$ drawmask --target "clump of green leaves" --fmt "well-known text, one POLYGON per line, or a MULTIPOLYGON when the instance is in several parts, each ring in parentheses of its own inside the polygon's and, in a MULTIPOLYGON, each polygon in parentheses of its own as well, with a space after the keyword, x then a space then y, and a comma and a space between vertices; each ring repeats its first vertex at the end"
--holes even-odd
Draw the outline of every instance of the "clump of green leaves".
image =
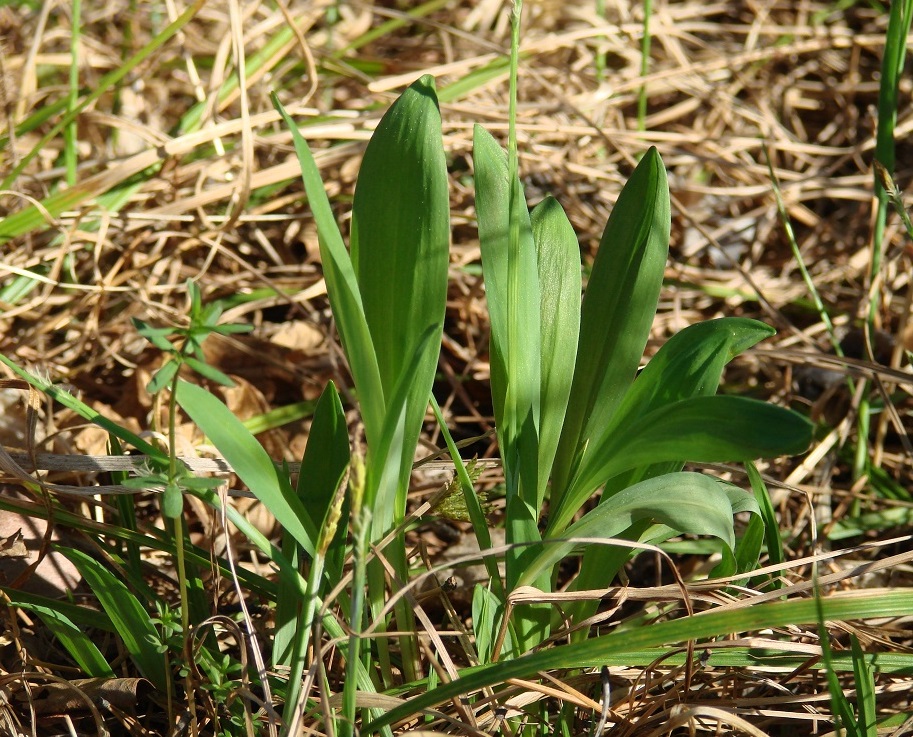
MULTIPOLYGON (((740 512, 761 513, 754 495, 706 475, 681 471, 684 462, 742 461, 804 451, 811 438, 811 424, 793 412, 747 398, 715 395, 726 362, 774 332, 757 321, 729 318, 692 326, 668 342, 638 377, 638 369, 656 308, 668 249, 671 211, 665 173, 657 150, 649 149, 623 190, 606 227, 582 304, 581 265, 576 236, 558 201, 548 198, 530 213, 510 159, 487 132, 477 126, 474 145, 477 206, 485 283, 492 329, 490 347, 493 403, 506 484, 505 524, 509 544, 504 582, 490 557, 491 589, 477 590, 478 622, 503 628, 509 593, 524 585, 551 591, 559 562, 569 554, 583 554, 577 587, 607 586, 629 555, 629 548, 576 545, 574 538, 614 538, 654 543, 682 533, 716 536, 725 552, 721 573, 752 568, 764 537, 757 521, 745 545, 737 545, 733 516, 740 512), (579 510, 601 489, 600 505, 578 520, 579 510)), ((368 148, 356 191, 351 257, 344 248, 309 150, 292 126, 308 196, 317 221, 329 295, 362 404, 368 447, 365 505, 371 511, 371 540, 382 540, 404 519, 409 467, 430 385, 426 368, 437 354, 443 293, 435 287, 413 302, 401 298, 426 280, 436 281, 447 250, 446 238, 432 236, 446 225, 446 212, 436 204, 439 118, 431 80, 425 77, 410 88, 384 118, 368 148), (396 191, 387 192, 394 164, 427 186, 425 195, 399 200, 396 191), (381 235, 368 252, 361 239, 368 232, 381 235), (405 131, 420 131, 418 144, 405 131)), ((506 654, 517 655, 544 642, 552 629, 552 613, 541 605, 516 607, 503 639, 506 654)), ((490 545, 487 523, 471 478, 442 425, 458 469, 465 507, 484 552, 490 545)), ((367 567, 369 609, 379 613, 385 584, 367 567)), ((571 604, 572 621, 583 621, 594 604, 571 604)), ((402 549, 393 544, 392 561, 402 567, 402 549)), ((384 644, 379 644, 379 662, 384 670, 384 644)), ((485 651, 497 657, 498 646, 485 651)))
MULTIPOLYGON (((581 304, 581 263, 576 235, 560 204, 550 196, 529 212, 518 175, 515 130, 511 124, 507 153, 478 125, 474 137, 476 200, 486 293, 491 321, 491 378, 494 412, 506 482, 506 542, 515 544, 506 557, 505 594, 527 585, 549 592, 556 581, 556 564, 570 553, 583 556, 573 589, 606 588, 631 552, 629 547, 575 544, 574 538, 621 538, 636 543, 657 543, 682 533, 714 536, 722 541, 727 570, 756 564, 761 539, 756 522, 747 551, 736 549, 733 515, 742 511, 761 513, 753 496, 706 475, 681 472, 685 462, 741 461, 805 451, 811 439, 811 423, 793 412, 747 398, 715 395, 725 363, 774 331, 757 321, 729 318, 691 326, 667 342, 639 376, 638 371, 657 306, 668 249, 671 223, 668 185, 662 160, 654 147, 646 152, 621 192, 603 234, 581 304), (595 492, 601 492, 598 506, 578 519, 580 511, 595 492), (547 510, 548 522, 543 533, 539 524, 547 510)), ((518 606, 510 624, 515 656, 544 642, 557 619, 546 607, 518 606)), ((516 2, 513 22, 511 109, 515 109, 520 2, 516 2)), ((564 610, 574 624, 596 611, 594 601, 580 601, 564 610)))
MULTIPOLYGON (((550 591, 557 562, 570 553, 583 553, 575 589, 606 588, 630 553, 627 548, 576 545, 567 538, 613 538, 655 543, 682 533, 716 536, 730 551, 735 549, 733 514, 742 511, 760 512, 752 496, 706 475, 680 472, 685 461, 728 462, 802 452, 811 440, 811 423, 790 411, 748 398, 715 395, 725 363, 774 331, 752 319, 726 318, 692 326, 669 340, 641 373, 637 373, 658 301, 668 247, 670 220, 668 186, 658 151, 650 148, 624 187, 603 234, 582 304, 579 299, 581 266, 575 233, 557 201, 549 197, 529 213, 517 178, 508 171, 508 158, 489 134, 477 126, 475 137, 476 190, 484 273, 492 325, 492 391, 507 488, 507 540, 518 545, 507 557, 506 590, 529 585, 550 591), (601 488, 600 504, 578 520, 580 509, 601 488), (547 506, 549 520, 543 534, 538 527, 547 506)), ((516 612, 513 639, 520 651, 536 646, 550 634, 550 615, 540 607, 525 607, 516 612)), ((579 621, 593 613, 593 603, 571 605, 572 620, 579 621)))

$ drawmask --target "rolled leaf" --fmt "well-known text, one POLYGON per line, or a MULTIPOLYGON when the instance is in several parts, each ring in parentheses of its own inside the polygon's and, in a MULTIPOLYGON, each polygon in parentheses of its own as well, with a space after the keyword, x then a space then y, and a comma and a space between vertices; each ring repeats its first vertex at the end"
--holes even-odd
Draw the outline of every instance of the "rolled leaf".
POLYGON ((476 125, 473 145, 476 203, 483 268, 491 327, 490 352, 492 400, 509 493, 520 493, 520 475, 529 491, 522 491, 529 506, 536 506, 534 495, 538 484, 538 434, 540 403, 540 312, 541 306, 536 246, 533 238, 528 210, 522 196, 522 187, 516 185, 517 200, 511 205, 511 191, 506 153, 488 132, 476 125), (511 246, 511 211, 518 220, 519 242, 511 246), (520 287, 512 292, 511 285, 520 287))
POLYGON ((554 198, 548 197, 531 212, 531 226, 536 247, 540 291, 541 371, 539 452, 540 473, 537 509, 541 506, 565 417, 575 367, 579 332, 582 282, 579 246, 576 234, 564 211, 554 198))
POLYGON ((404 489, 397 503, 398 517, 404 515, 405 485, 437 367, 446 301, 449 257, 449 185, 442 142, 440 115, 432 77, 426 75, 409 87, 382 118, 366 150, 357 181, 352 212, 351 255, 377 362, 384 400, 388 403, 407 370, 411 372, 404 424, 400 481, 404 489), (425 341, 417 365, 413 366, 413 355, 429 328, 434 329, 430 340, 425 341))

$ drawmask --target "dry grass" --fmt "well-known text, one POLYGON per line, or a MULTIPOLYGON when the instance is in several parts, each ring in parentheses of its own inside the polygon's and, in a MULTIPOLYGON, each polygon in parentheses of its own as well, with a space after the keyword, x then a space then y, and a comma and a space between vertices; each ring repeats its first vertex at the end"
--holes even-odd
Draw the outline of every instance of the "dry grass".
MULTIPOLYGON (((74 208, 47 218, 47 226, 6 243, 0 262, 0 288, 30 275, 33 288, 1 305, 0 352, 73 387, 92 407, 138 431, 165 427, 164 414, 141 390, 162 358, 135 334, 133 317, 157 324, 180 323, 186 311, 183 281, 194 277, 208 299, 233 299, 225 318, 255 325, 253 336, 213 340, 210 362, 240 381, 226 400, 242 417, 317 396, 328 378, 347 386, 321 278, 315 231, 302 197, 297 161, 268 96, 272 88, 298 119, 320 118, 307 132, 331 196, 343 204, 351 193, 364 141, 397 91, 426 71, 438 79, 452 182, 453 239, 450 299, 438 397, 459 437, 479 436, 492 428, 487 395, 487 333, 471 185, 471 128, 477 121, 497 134, 507 127, 507 71, 457 90, 508 47, 508 4, 489 0, 452 2, 422 18, 405 19, 411 3, 291 3, 286 17, 270 4, 206 3, 187 28, 78 118, 78 185, 89 195, 74 208), (393 19, 405 22, 348 52, 368 29, 393 19), (217 90, 238 71, 242 56, 251 65, 241 83, 220 96, 217 90), (188 110, 199 103, 201 125, 185 133, 188 110)), ((756 316, 776 326, 780 335, 730 368, 729 385, 786 404, 803 405, 831 426, 806 462, 778 461, 765 471, 786 485, 777 497, 785 538, 797 560, 840 542, 815 541, 811 522, 910 508, 909 387, 904 349, 913 349, 909 328, 911 252, 896 218, 889 219, 883 269, 875 286, 870 283, 874 114, 887 15, 860 3, 839 11, 824 1, 655 2, 649 74, 640 76, 641 4, 609 0, 606 19, 598 18, 592 1, 526 3, 518 121, 522 172, 531 200, 553 192, 567 209, 586 254, 592 254, 621 185, 646 144, 657 145, 668 167, 674 202, 671 256, 651 349, 686 324, 720 315, 756 316), (874 423, 870 451, 888 481, 852 477, 842 446, 853 448, 857 400, 834 375, 812 372, 819 364, 842 375, 880 377, 895 419, 874 423), (767 160, 768 154, 804 261, 847 345, 848 361, 834 359, 778 216, 767 160), (871 289, 878 293, 880 337, 871 360, 858 336, 871 289), (638 129, 637 99, 642 84, 650 97, 644 131, 638 129), (597 56, 605 56, 605 78, 596 75, 597 56)), ((810 734, 828 731, 826 688, 811 672, 769 675, 717 668, 695 676, 693 707, 676 707, 683 693, 618 674, 640 697, 615 713, 617 723, 637 724, 637 734, 662 734, 668 721, 717 723, 711 708, 735 707, 763 734, 810 734)), ((40 9, 1 7, 4 136, 18 122, 65 96, 71 38, 68 7, 47 3, 40 9)), ((80 85, 90 90, 163 27, 181 8, 88 2, 83 9, 80 85)), ((65 186, 60 135, 43 148, 0 198, 10 213, 65 186)), ((46 406, 35 439, 42 451, 104 453, 105 436, 60 409, 46 406)), ((899 555, 873 583, 857 575, 842 580, 841 587, 910 586, 909 541, 855 552, 855 562, 899 555)), ((901 81, 896 178, 901 189, 911 183, 912 82, 909 74, 901 81)), ((306 440, 306 422, 264 433, 262 440, 273 456, 297 461, 306 440)), ((47 122, 6 140, 0 172, 5 177, 49 128, 47 122)), ((878 680, 880 709, 908 711, 908 681, 878 680)), ((902 651, 913 645, 908 634, 866 628, 859 636, 902 651)), ((4 445, 24 447, 23 426, 12 401, 2 430, 4 445)), ((875 529, 846 541, 884 540, 899 531, 876 521, 875 529)), ((20 670, 22 653, 3 652, 5 672, 20 670)), ((787 578, 808 581, 808 557, 787 578)), ((809 648, 818 636, 810 631, 795 638, 809 648)), ((496 454, 487 441, 472 447, 481 455, 496 454)))

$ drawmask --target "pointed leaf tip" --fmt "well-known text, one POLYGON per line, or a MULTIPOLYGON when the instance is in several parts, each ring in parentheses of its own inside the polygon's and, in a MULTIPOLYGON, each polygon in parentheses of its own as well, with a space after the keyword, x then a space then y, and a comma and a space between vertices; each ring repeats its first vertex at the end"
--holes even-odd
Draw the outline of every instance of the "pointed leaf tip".
POLYGON ((435 79, 432 75, 428 74, 423 74, 414 84, 414 86, 420 86, 425 87, 432 91, 434 91, 436 87, 435 84, 435 79))

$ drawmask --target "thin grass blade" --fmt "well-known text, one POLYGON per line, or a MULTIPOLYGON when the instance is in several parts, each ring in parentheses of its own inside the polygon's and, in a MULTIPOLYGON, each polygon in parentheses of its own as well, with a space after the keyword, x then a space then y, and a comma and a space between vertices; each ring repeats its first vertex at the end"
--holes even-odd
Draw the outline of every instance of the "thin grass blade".
POLYGON ((862 737, 878 737, 877 718, 876 689, 874 678, 873 669, 869 662, 869 656, 863 650, 856 635, 851 633, 851 644, 855 686, 856 690, 856 733, 862 737))
POLYGON ((315 162, 309 148, 294 122, 273 93, 273 103, 291 131, 307 195, 317 226, 321 257, 327 289, 340 337, 359 395, 359 401, 369 443, 377 441, 385 413, 384 394, 372 337, 365 315, 360 289, 349 254, 344 245, 315 162))
POLYGON ((115 673, 90 637, 69 618, 55 607, 49 607, 32 605, 30 609, 35 612, 67 651, 84 673, 90 677, 111 678, 115 677, 115 673))
MULTIPOLYGON (((555 647, 515 659, 463 670, 459 678, 407 701, 404 705, 392 709, 378 719, 365 725, 363 731, 367 733, 415 714, 438 703, 473 693, 484 688, 507 682, 511 678, 537 678, 539 673, 563 669, 597 668, 607 664, 627 665, 632 654, 647 648, 655 648, 653 659, 662 657, 673 644, 769 628, 813 624, 819 620, 814 599, 799 600, 766 602, 743 608, 704 612, 693 616, 681 617, 633 630, 627 629, 577 643, 555 647)), ((854 592, 827 597, 822 602, 824 617, 831 622, 884 617, 906 617, 913 608, 913 590, 880 590, 862 598, 854 592)))
POLYGON ((159 634, 143 606, 124 584, 104 565, 80 551, 68 548, 60 548, 61 552, 74 564, 111 620, 127 651, 142 674, 159 690, 165 691, 168 677, 163 654, 157 649, 159 634))

